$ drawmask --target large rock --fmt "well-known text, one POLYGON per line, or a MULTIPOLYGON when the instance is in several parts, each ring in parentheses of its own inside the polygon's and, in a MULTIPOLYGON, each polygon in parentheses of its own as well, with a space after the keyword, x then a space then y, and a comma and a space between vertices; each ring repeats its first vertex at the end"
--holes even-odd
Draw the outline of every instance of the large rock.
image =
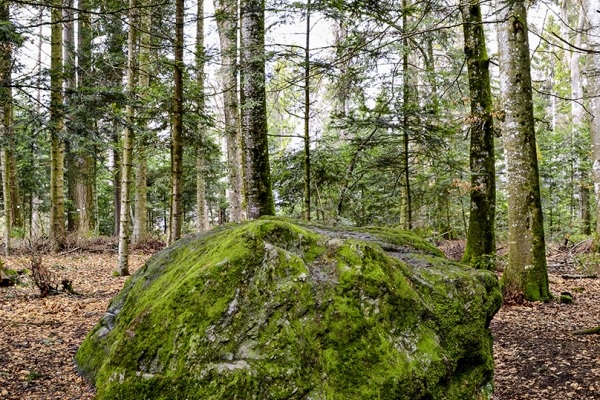
POLYGON ((119 295, 112 300, 105 315, 84 341, 76 356, 77 368, 97 386, 97 399, 459 399, 489 399, 493 388, 492 337, 487 325, 502 303, 496 276, 487 271, 475 270, 448 260, 436 248, 408 232, 381 228, 336 231, 314 225, 301 225, 276 218, 220 227, 208 233, 191 235, 153 257, 147 264, 133 275, 119 295))

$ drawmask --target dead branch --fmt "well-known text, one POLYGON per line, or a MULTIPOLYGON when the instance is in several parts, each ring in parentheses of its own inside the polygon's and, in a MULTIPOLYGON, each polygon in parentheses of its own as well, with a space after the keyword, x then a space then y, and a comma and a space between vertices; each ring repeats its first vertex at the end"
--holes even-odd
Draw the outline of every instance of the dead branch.
POLYGON ((600 332, 600 326, 598 326, 596 327, 583 330, 575 331, 572 332, 572 335, 582 335, 595 334, 599 334, 600 332))
POLYGON ((598 277, 598 276, 594 274, 577 275, 573 275, 565 274, 567 275, 562 275, 562 278, 565 279, 597 279, 598 277))

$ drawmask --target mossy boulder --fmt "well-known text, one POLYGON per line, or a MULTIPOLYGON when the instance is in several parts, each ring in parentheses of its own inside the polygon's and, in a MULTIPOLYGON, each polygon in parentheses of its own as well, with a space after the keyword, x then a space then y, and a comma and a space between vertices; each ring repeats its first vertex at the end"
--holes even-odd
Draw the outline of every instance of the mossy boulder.
POLYGON ((75 356, 79 371, 97 386, 97 399, 458 399, 483 399, 491 397, 493 376, 492 336, 487 326, 502 302, 496 277, 491 272, 473 269, 445 259, 439 250, 411 233, 383 228, 338 230, 273 218, 217 228, 207 233, 189 235, 155 256, 128 280, 121 292, 111 302, 105 315, 89 334, 75 356))

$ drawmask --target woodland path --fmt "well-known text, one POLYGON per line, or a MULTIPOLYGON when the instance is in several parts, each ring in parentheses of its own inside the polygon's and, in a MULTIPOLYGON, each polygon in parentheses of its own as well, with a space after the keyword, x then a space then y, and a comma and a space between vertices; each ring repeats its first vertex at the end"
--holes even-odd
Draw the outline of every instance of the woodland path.
MULTIPOLYGON (((30 400, 47 399, 94 399, 93 389, 75 372, 72 360, 77 349, 87 333, 96 323, 105 310, 111 298, 118 293, 126 278, 111 276, 118 258, 114 252, 99 254, 77 252, 60 256, 43 256, 43 264, 59 275, 63 275, 73 280, 74 289, 83 295, 77 296, 63 294, 40 299, 38 289, 29 285, 0 289, 0 399, 30 400)), ((539 303, 504 306, 490 324, 495 340, 494 349, 496 361, 496 387, 495 400, 546 399, 600 399, 600 335, 572 336, 570 331, 600 324, 600 280, 589 279, 565 280, 559 276, 573 271, 564 269, 551 269, 551 290, 555 296, 567 290, 575 296, 575 305, 566 305, 553 302, 546 304, 539 303)), ((29 261, 27 256, 8 257, 7 265, 14 269, 28 268, 29 261)), ((150 255, 138 254, 132 256, 132 272, 141 266, 150 255)))

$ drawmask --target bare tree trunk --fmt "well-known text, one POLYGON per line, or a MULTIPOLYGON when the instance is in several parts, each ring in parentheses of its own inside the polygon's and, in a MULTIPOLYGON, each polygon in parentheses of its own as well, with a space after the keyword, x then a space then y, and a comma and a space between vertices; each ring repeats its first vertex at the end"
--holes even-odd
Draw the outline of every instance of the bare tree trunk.
MULTIPOLYGON (((592 149, 592 166, 596 204, 596 227, 595 236, 596 248, 600 247, 600 96, 600 54, 595 53, 587 55, 587 70, 589 98, 591 117, 590 129, 592 149)), ((590 0, 587 3, 587 16, 589 20, 588 39, 588 48, 596 50, 600 48, 600 16, 596 2, 590 0)))
POLYGON ((241 222, 244 218, 242 199, 243 195, 243 188, 241 139, 239 121, 238 83, 237 54, 238 11, 237 0, 215 0, 215 17, 219 34, 221 49, 221 73, 223 81, 224 103, 225 135, 227 142, 228 171, 229 187, 228 196, 231 221, 241 222))
MULTIPOLYGON (((136 159, 137 157, 136 168, 135 202, 132 241, 133 243, 146 242, 149 236, 148 230, 147 207, 147 139, 144 135, 137 137, 136 159)), ((148 98, 150 87, 150 55, 151 37, 150 33, 151 23, 151 14, 148 9, 141 10, 140 33, 139 70, 139 85, 141 92, 140 97, 144 99, 148 98)), ((143 131, 146 127, 145 120, 141 119, 137 124, 143 131)))
POLYGON ((494 145, 494 130, 492 112, 492 100, 489 71, 489 61, 485 41, 479 0, 461 0, 460 7, 463 20, 464 40, 465 44, 464 48, 468 71, 471 102, 470 157, 471 180, 470 197, 470 215, 466 248, 462 260, 475 266, 485 268, 495 268, 494 260, 495 256, 495 168, 494 145))
POLYGON ((172 165, 171 178, 171 223, 170 227, 171 231, 169 243, 173 243, 181 238, 182 231, 183 209, 182 201, 183 177, 183 145, 182 141, 183 129, 183 53, 184 5, 184 0, 176 0, 175 49, 174 78, 175 82, 174 89, 174 107, 173 126, 171 146, 172 165))
MULTIPOLYGON (((204 140, 200 140, 197 142, 196 157, 196 196, 196 227, 198 231, 205 231, 210 229, 208 215, 208 209, 206 199, 206 176, 205 166, 206 162, 204 152, 202 148, 204 140)), ((203 117, 207 109, 205 105, 206 101, 204 92, 205 82, 205 72, 204 74, 206 52, 204 44, 204 9, 202 1, 198 1, 197 8, 197 25, 196 48, 196 78, 198 86, 197 101, 198 114, 203 117)), ((206 136, 207 132, 204 123, 200 122, 198 128, 202 139, 206 136)))
MULTIPOLYGON (((412 229, 412 196, 410 182, 409 140, 409 113, 410 93, 412 89, 410 86, 410 73, 408 64, 409 52, 408 39, 406 36, 403 40, 403 118, 402 122, 403 142, 403 156, 404 178, 404 184, 405 192, 403 200, 403 204, 402 221, 405 229, 412 229)), ((408 18, 407 13, 403 13, 403 30, 406 34, 408 26, 408 18)), ((402 6, 404 10, 408 7, 407 0, 402 0, 402 6)))
MULTIPOLYGON (((3 146, 0 149, 0 160, 3 195, 3 203, 5 219, 4 239, 5 245, 5 255, 10 256, 11 219, 10 172, 9 164, 10 160, 8 145, 9 138, 12 134, 12 90, 10 86, 10 81, 12 62, 11 45, 0 46, 0 86, 0 132, 3 146)), ((8 1, 0 4, 0 22, 10 27, 10 13, 8 1)))
POLYGON ((51 168, 50 179, 50 239, 52 243, 52 250, 57 253, 63 248, 65 239, 64 185, 64 142, 61 136, 64 130, 63 113, 63 95, 62 91, 63 75, 62 43, 63 37, 62 12, 62 0, 56 0, 51 11, 52 26, 51 31, 51 54, 50 85, 51 89, 50 104, 50 123, 51 147, 50 164, 51 168))
MULTIPOLYGON (((572 127, 572 137, 577 137, 583 133, 583 128, 585 124, 583 104, 583 91, 580 76, 580 52, 577 50, 571 52, 571 98, 576 99, 571 103, 572 127)), ((586 173, 581 167, 581 162, 578 166, 580 197, 581 221, 581 233, 588 235, 591 233, 589 206, 589 190, 587 184, 586 173)), ((574 43, 574 47, 581 48, 583 32, 585 24, 585 11, 582 5, 579 7, 578 23, 574 43)))
POLYGON ((502 286, 506 294, 523 293, 526 299, 532 301, 547 300, 550 296, 546 264, 544 232, 539 180, 533 110, 529 47, 526 9, 523 0, 503 0, 498 3, 500 22, 498 37, 500 55, 500 79, 503 105, 505 116, 503 133, 506 161, 507 193, 508 197, 509 253, 508 262, 502 277, 502 286))
POLYGON ((123 150, 121 194, 121 210, 119 236, 119 253, 118 268, 117 272, 121 276, 129 275, 129 267, 128 263, 129 253, 130 225, 130 195, 132 171, 132 161, 134 141, 134 108, 132 104, 135 87, 136 55, 136 28, 138 12, 135 0, 129 0, 129 23, 128 46, 128 69, 127 92, 130 99, 126 107, 126 126, 124 131, 123 146, 123 150))
POLYGON ((311 9, 310 11, 311 4, 310 0, 308 0, 306 7, 306 32, 304 76, 304 161, 304 215, 305 219, 310 221, 311 217, 311 178, 310 155, 310 36, 311 26, 310 21, 311 9))

